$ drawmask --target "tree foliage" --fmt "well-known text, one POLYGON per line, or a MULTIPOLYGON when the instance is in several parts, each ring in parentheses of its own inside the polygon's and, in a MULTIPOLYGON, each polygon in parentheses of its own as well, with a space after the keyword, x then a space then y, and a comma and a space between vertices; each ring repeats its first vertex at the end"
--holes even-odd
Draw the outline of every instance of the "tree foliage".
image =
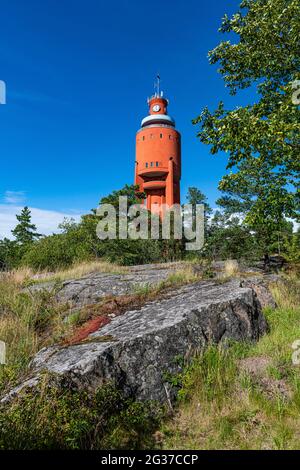
POLYGON ((225 14, 220 30, 223 33, 232 33, 238 36, 237 42, 223 41, 209 53, 210 64, 219 64, 219 70, 231 94, 236 94, 239 90, 251 87, 257 92, 258 98, 257 102, 226 111, 222 101, 213 113, 206 107, 194 123, 199 125, 198 136, 202 142, 211 146, 211 153, 222 151, 229 153, 228 164, 229 174, 223 177, 218 188, 229 196, 232 207, 241 208, 246 213, 245 222, 251 227, 269 235, 274 228, 283 223, 285 217, 299 218, 300 126, 300 109, 293 102, 293 81, 300 79, 300 59, 299 55, 300 37, 300 5, 298 0, 246 0, 241 3, 239 11, 230 18, 225 14))
POLYGON ((27 206, 25 206, 19 215, 15 215, 19 223, 17 225, 12 231, 12 235, 13 234, 17 243, 22 244, 32 243, 35 240, 42 236, 39 233, 38 235, 36 227, 31 221, 31 212, 27 206))

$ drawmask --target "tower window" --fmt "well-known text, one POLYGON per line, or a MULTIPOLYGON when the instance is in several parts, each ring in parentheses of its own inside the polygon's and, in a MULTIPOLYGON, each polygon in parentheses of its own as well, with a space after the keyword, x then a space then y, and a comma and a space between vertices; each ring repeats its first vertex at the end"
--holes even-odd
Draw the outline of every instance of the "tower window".
POLYGON ((143 142, 145 140, 145 136, 143 136, 142 138, 143 142))
POLYGON ((154 166, 154 162, 151 162, 150 165, 152 168, 154 166))
POLYGON ((156 167, 160 166, 159 165, 159 162, 156 162, 156 167))
POLYGON ((162 132, 160 135, 160 138, 164 137, 163 136, 162 132))
POLYGON ((148 168, 148 163, 145 163, 145 167, 148 168))

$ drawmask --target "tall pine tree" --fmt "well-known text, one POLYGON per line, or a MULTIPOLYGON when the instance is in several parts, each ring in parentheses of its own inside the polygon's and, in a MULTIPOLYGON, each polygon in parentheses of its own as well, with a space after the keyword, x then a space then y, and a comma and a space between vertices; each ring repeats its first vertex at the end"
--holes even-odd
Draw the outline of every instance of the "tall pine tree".
POLYGON ((17 243, 24 245, 32 242, 42 236, 42 235, 36 232, 37 229, 35 225, 31 223, 31 211, 26 205, 18 216, 17 214, 16 217, 19 223, 17 225, 12 231, 17 243))

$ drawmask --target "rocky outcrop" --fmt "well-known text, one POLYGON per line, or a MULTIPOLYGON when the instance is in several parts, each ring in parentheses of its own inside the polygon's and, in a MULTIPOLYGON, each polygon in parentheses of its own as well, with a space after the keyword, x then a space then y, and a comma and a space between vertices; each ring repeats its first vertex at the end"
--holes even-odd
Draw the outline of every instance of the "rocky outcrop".
MULTIPOLYGON (((210 342, 217 343, 229 340, 242 341, 256 341, 268 328, 262 312, 261 304, 253 285, 246 286, 237 280, 224 283, 218 283, 214 281, 204 281, 182 287, 167 297, 150 302, 139 310, 133 310, 113 319, 110 323, 90 335, 84 342, 66 347, 51 347, 40 351, 33 360, 31 367, 31 379, 23 386, 35 386, 43 370, 53 373, 62 381, 66 379, 78 387, 96 388, 107 381, 112 380, 127 394, 140 400, 151 399, 162 401, 173 399, 174 393, 165 376, 176 375, 181 369, 179 358, 186 360, 198 351, 202 351, 210 342)), ((20 391, 20 387, 9 395, 20 391)))
POLYGON ((280 278, 276 275, 269 275, 269 276, 244 279, 240 282, 242 287, 248 287, 254 290, 260 304, 261 308, 269 307, 276 308, 276 303, 267 285, 272 282, 279 282, 280 278))
MULTIPOLYGON (((38 283, 26 288, 32 293, 42 290, 55 291, 56 298, 59 302, 68 303, 73 307, 77 308, 98 303, 103 298, 109 296, 120 296, 134 293, 136 289, 145 286, 154 286, 167 279, 170 274, 179 270, 185 266, 178 262, 172 263, 142 265, 129 267, 127 273, 91 273, 79 279, 72 279, 65 281, 60 284, 54 281, 38 283)), ((266 280, 261 276, 257 278, 257 272, 248 270, 247 273, 251 273, 253 277, 249 279, 245 278, 243 282, 245 286, 253 287, 262 300, 262 305, 265 306, 265 302, 262 297, 266 297, 266 302, 273 303, 272 298, 266 286, 266 280)), ((225 262, 214 262, 210 268, 216 278, 223 278, 225 262)), ((193 269, 195 274, 201 277, 207 268, 200 265, 193 265, 193 269)))
POLYGON ((98 302, 104 297, 112 295, 126 295, 134 292, 136 288, 143 286, 158 284, 169 276, 169 274, 180 267, 180 263, 163 264, 134 266, 130 268, 128 273, 115 274, 107 273, 92 273, 79 279, 72 279, 64 282, 57 287, 55 281, 36 284, 29 287, 30 292, 35 292, 41 290, 46 290, 50 291, 55 289, 56 293, 56 297, 59 302, 68 302, 74 307, 80 307, 98 302))

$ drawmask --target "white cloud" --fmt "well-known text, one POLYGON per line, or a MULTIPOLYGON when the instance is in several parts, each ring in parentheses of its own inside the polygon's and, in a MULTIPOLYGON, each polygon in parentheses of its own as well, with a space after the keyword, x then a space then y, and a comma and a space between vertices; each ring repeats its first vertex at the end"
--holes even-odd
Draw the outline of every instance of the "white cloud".
MULTIPOLYGON (((286 220, 293 223, 293 232, 297 232, 300 228, 300 222, 299 224, 296 220, 289 218, 286 220)), ((221 208, 214 208, 212 209, 212 213, 209 217, 209 221, 211 221, 213 218, 216 212, 218 211, 222 213, 225 211, 221 208)), ((240 223, 242 223, 245 217, 243 214, 235 213, 230 216, 229 219, 231 219, 238 216, 240 223)))
POLYGON ((297 232, 300 228, 300 223, 299 223, 296 221, 292 219, 286 219, 292 222, 293 224, 293 228, 294 232, 297 232))
POLYGON ((6 192, 5 190, 4 198, 5 202, 9 204, 18 204, 24 202, 26 199, 25 191, 13 191, 7 190, 6 192))
MULTIPOLYGON (((64 217, 72 218, 76 221, 80 220, 80 214, 75 214, 70 211, 70 213, 64 213, 56 211, 38 209, 30 207, 32 219, 32 221, 37 227, 37 232, 46 235, 52 234, 54 232, 59 232, 58 225, 63 221, 64 217)), ((0 239, 6 237, 12 239, 13 237, 10 231, 17 225, 16 214, 20 213, 24 206, 20 206, 11 204, 0 204, 0 239)))

